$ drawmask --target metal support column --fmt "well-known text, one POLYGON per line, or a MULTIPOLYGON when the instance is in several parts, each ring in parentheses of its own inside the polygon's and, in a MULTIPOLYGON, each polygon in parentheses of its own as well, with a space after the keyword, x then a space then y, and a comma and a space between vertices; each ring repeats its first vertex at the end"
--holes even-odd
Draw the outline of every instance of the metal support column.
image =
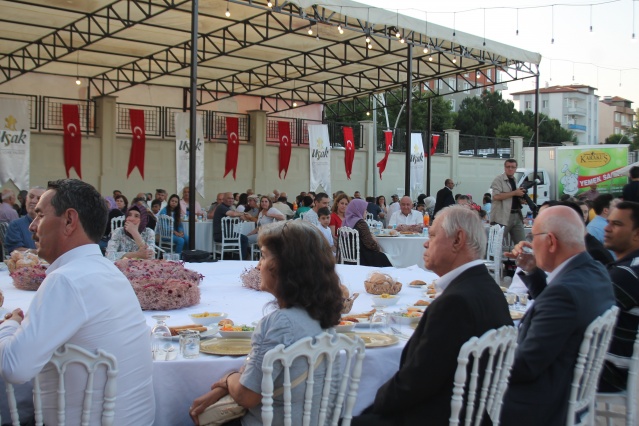
POLYGON ((410 168, 411 160, 411 143, 412 121, 412 51, 413 47, 412 44, 407 44, 407 74, 406 91, 407 89, 406 106, 407 121, 406 130, 406 141, 405 164, 405 195, 411 196, 410 168))
POLYGON ((191 35, 191 54, 190 87, 190 118, 189 171, 189 187, 190 191, 189 210, 189 249, 193 250, 195 247, 196 234, 195 227, 195 204, 197 193, 195 188, 196 180, 196 164, 197 146, 198 142, 197 137, 197 56, 198 20, 198 0, 193 0, 192 4, 191 35))

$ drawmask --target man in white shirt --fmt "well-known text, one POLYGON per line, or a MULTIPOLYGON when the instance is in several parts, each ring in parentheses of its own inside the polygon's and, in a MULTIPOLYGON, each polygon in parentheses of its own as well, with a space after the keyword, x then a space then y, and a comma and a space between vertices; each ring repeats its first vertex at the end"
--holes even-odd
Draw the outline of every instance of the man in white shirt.
MULTIPOLYGON (((135 294, 128 280, 112 263, 102 256, 97 244, 105 230, 107 218, 106 202, 91 185, 75 179, 66 179, 49 183, 49 188, 42 196, 36 207, 36 216, 30 227, 39 246, 38 255, 50 263, 45 279, 39 288, 26 314, 19 308, 5 315, 5 320, 0 326, 0 370, 4 379, 12 383, 22 383, 30 380, 42 371, 41 382, 45 424, 57 424, 55 395, 52 391, 57 385, 57 376, 51 368, 45 367, 55 350, 67 343, 76 345, 92 352, 101 349, 115 356, 118 364, 117 388, 114 425, 152 425, 154 421, 155 403, 152 381, 152 360, 149 330, 135 294)), ((86 378, 84 370, 75 370, 65 378, 67 424, 79 424, 86 378)), ((97 373, 93 386, 93 414, 89 424, 99 424, 104 376, 97 373)))
POLYGON ((162 209, 166 207, 167 203, 167 191, 164 189, 158 188, 160 189, 156 189, 155 198, 161 201, 161 205, 160 209, 162 209))
MULTIPOLYGON (((180 202, 181 211, 184 213, 189 211, 190 195, 190 189, 187 185, 182 192, 182 198, 180 202)), ((195 212, 196 216, 202 217, 204 216, 204 212, 201 207, 200 203, 196 199, 195 204, 195 212)))
POLYGON ((318 193, 315 197, 313 208, 304 213, 303 220, 307 221, 319 227, 319 218, 317 213, 320 208, 328 208, 329 203, 330 199, 326 193, 318 193))
POLYGON ((423 215, 419 212, 412 209, 413 204, 411 198, 405 195, 400 201, 400 210, 392 214, 392 215, 389 221, 389 228, 392 228, 394 224, 397 230, 402 231, 421 231, 423 227, 423 215))

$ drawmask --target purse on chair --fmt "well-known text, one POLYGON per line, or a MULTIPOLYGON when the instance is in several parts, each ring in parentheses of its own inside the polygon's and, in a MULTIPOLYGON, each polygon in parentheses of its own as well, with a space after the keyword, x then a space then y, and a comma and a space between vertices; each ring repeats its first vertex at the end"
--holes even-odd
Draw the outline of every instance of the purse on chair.
MULTIPOLYGON (((215 403, 205 409, 198 417, 200 426, 217 426, 222 425, 229 421, 243 416, 248 410, 237 403, 230 395, 226 395, 215 403)), ((308 370, 291 382, 291 390, 307 379, 308 370)), ((273 397, 283 394, 283 388, 278 388, 273 392, 273 397)), ((313 367, 316 368, 322 363, 324 357, 320 356, 313 367)))

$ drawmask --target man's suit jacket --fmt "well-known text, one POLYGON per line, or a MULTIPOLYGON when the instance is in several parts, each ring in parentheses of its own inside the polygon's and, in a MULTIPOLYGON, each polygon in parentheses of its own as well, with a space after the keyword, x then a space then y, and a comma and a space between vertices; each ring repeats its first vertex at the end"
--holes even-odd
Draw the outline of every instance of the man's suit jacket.
POLYGON ((402 352, 399 371, 379 389, 372 407, 372 412, 391 419, 394 425, 449 425, 451 399, 458 354, 462 345, 473 336, 480 336, 489 330, 513 324, 504 295, 483 264, 470 268, 454 279, 441 295, 430 305, 421 319, 415 331, 402 352))
POLYGON ((434 217, 442 209, 448 206, 455 204, 455 200, 451 188, 445 187, 437 192, 436 197, 436 201, 434 210, 433 215, 434 217))
POLYGON ((558 426, 566 423, 567 408, 574 367, 585 330, 593 320, 615 304, 611 280, 605 268, 585 251, 571 259, 550 285, 546 285, 545 275, 542 270, 522 278, 535 302, 521 321, 518 338, 518 345, 507 391, 502 409, 501 422, 504 426, 515 425, 520 426, 531 425, 558 426))

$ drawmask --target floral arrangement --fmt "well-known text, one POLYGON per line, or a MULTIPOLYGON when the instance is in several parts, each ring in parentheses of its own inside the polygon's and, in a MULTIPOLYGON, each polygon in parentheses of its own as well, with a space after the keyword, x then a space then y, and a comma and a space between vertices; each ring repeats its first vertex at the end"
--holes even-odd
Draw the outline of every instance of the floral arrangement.
POLYGON ((204 276, 196 272, 185 268, 183 262, 172 262, 160 260, 128 259, 122 259, 115 262, 115 264, 129 280, 143 310, 172 310, 195 305, 200 302, 200 296, 199 283, 204 276))
POLYGON ((249 268, 245 268, 243 272, 239 275, 242 282, 242 286, 246 288, 251 289, 258 291, 261 291, 261 282, 260 271, 254 267, 249 268))
POLYGON ((48 264, 40 259, 36 254, 28 250, 24 251, 14 250, 11 254, 10 258, 4 261, 7 265, 15 287, 22 290, 32 291, 36 291, 44 280, 46 276, 45 272, 48 266, 48 264))

